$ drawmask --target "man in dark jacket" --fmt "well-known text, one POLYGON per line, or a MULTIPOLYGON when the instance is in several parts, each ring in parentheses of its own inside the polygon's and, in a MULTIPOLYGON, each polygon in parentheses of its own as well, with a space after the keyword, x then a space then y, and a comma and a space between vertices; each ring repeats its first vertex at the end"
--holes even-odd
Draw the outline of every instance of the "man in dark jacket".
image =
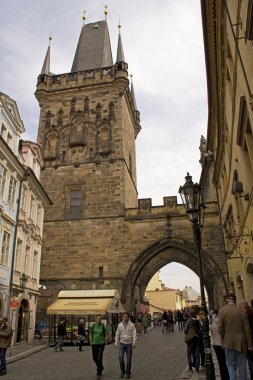
POLYGON ((1 324, 0 329, 0 376, 6 374, 6 352, 8 347, 10 346, 12 337, 12 330, 11 326, 6 317, 4 317, 1 324))
POLYGON ((190 317, 188 318, 184 328, 185 337, 185 341, 187 345, 187 354, 189 369, 191 372, 194 367, 196 370, 196 372, 199 372, 200 362, 200 348, 201 330, 201 326, 200 322, 197 318, 197 312, 193 307, 190 311, 190 317))
POLYGON ((65 351, 61 348, 63 347, 64 339, 64 338, 66 334, 66 328, 65 319, 63 318, 62 317, 58 325, 58 337, 59 341, 55 346, 54 348, 57 353, 58 348, 60 348, 60 351, 65 351))
POLYGON ((79 351, 82 351, 82 348, 84 344, 85 334, 86 336, 85 327, 85 322, 83 318, 81 318, 78 325, 78 337, 80 342, 79 345, 79 351))

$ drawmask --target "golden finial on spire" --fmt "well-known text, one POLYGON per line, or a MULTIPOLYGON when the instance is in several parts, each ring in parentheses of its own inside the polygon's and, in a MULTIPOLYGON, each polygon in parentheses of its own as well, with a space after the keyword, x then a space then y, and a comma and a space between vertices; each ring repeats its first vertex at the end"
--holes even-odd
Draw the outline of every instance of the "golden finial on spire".
POLYGON ((107 10, 108 6, 106 4, 105 7, 103 8, 105 8, 104 12, 105 18, 106 21, 107 19, 108 11, 107 10))
POLYGON ((121 27, 120 19, 118 24, 119 32, 120 34, 120 30, 122 26, 121 27))
POLYGON ((51 45, 52 37, 52 33, 50 31, 49 40, 49 47, 51 45))
POLYGON ((86 17, 86 11, 83 11, 83 16, 82 17, 83 21, 83 25, 85 25, 86 17))
POLYGON ((131 84, 133 84, 133 74, 131 72, 130 76, 131 80, 131 84))

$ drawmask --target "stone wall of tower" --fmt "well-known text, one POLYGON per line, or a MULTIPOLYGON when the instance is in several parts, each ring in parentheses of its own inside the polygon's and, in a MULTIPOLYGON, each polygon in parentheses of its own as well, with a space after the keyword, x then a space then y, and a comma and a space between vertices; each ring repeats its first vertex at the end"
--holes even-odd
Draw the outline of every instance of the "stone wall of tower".
POLYGON ((127 79, 116 77, 119 73, 112 68, 109 74, 103 75, 103 70, 94 70, 88 74, 92 77, 86 78, 87 72, 82 73, 82 81, 79 74, 75 75, 65 74, 54 77, 43 75, 39 77, 36 95, 41 106, 41 112, 38 136, 38 141, 41 145, 45 162, 45 167, 42 177, 42 181, 54 204, 48 211, 46 216, 46 220, 63 219, 70 219, 68 215, 70 191, 78 188, 82 193, 82 211, 80 218, 86 217, 107 216, 124 213, 125 207, 136 207, 137 203, 135 151, 135 121, 133 113, 127 79))

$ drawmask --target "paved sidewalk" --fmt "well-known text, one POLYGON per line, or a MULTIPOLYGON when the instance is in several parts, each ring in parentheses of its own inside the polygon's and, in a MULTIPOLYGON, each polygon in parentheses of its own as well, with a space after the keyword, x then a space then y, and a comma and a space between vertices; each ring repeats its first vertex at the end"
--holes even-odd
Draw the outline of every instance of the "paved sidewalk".
POLYGON ((8 348, 6 355, 6 360, 8 365, 9 364, 16 361, 24 358, 33 354, 49 347, 48 342, 48 338, 45 338, 41 340, 35 339, 29 343, 23 342, 19 343, 12 347, 8 348))

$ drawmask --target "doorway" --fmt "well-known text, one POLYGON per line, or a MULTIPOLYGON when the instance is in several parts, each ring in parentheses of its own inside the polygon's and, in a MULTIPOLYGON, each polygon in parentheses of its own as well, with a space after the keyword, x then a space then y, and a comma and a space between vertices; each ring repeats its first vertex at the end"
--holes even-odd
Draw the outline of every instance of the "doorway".
POLYGON ((20 304, 18 315, 17 332, 17 342, 26 341, 27 341, 28 337, 29 319, 29 304, 27 300, 25 299, 23 299, 20 304))

